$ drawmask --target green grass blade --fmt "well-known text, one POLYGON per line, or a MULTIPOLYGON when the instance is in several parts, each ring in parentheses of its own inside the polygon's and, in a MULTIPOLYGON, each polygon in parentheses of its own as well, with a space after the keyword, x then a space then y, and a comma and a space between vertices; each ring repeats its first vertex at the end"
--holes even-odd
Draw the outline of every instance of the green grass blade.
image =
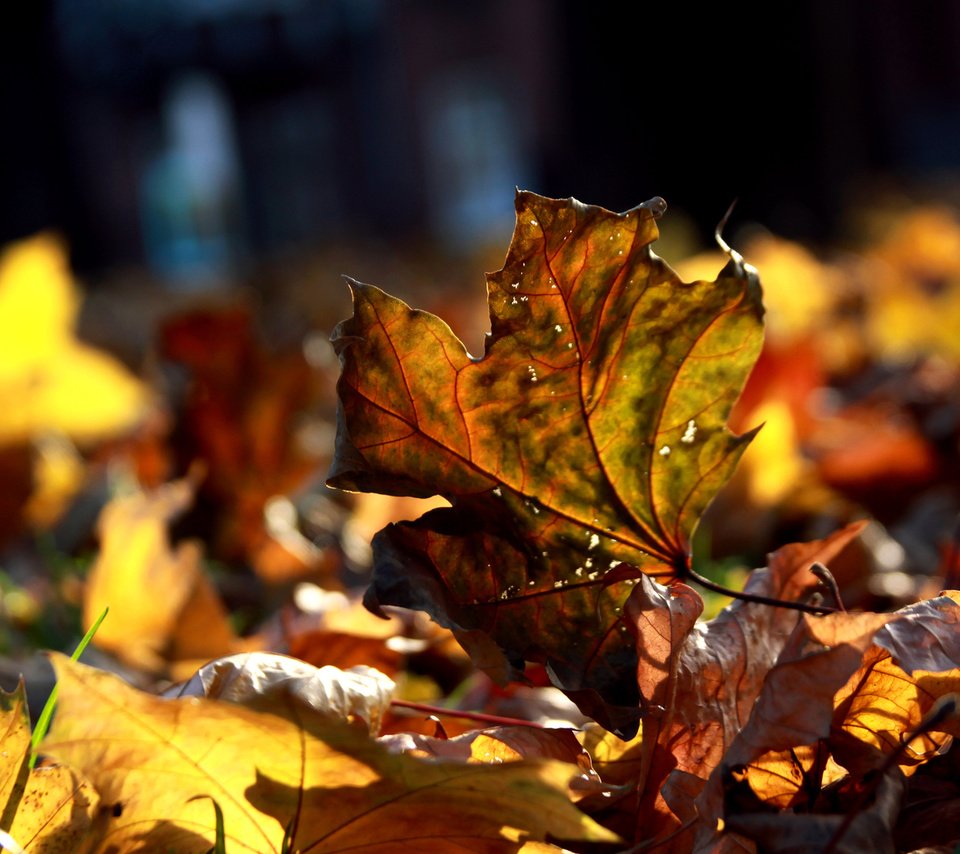
POLYGON ((212 802, 215 810, 216 832, 215 842, 214 846, 207 850, 204 854, 226 854, 225 839, 225 822, 222 810, 218 802, 211 795, 197 795, 188 799, 189 802, 207 798, 212 802))
MULTIPOLYGON (((31 738, 31 753, 29 767, 34 768, 38 757, 37 747, 47 733, 55 706, 57 695, 57 687, 55 684, 40 714, 31 738)), ((109 611, 109 607, 105 607, 103 611, 96 620, 81 640, 71 657, 75 662, 80 657, 93 638, 109 611)))

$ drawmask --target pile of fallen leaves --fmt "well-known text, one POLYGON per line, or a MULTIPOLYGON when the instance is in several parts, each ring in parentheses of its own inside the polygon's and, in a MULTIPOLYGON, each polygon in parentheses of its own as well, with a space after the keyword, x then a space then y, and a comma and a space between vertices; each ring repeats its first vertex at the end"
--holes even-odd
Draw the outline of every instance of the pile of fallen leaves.
MULTIPOLYGON (((94 668, 55 654, 56 715, 44 739, 32 739, 25 686, 1 697, 0 842, 11 851, 124 851, 873 851, 952 850, 960 838, 960 771, 952 740, 960 724, 960 592, 949 590, 959 565, 946 528, 936 532, 945 547, 913 558, 890 532, 956 512, 959 444, 956 356, 935 337, 892 332, 881 318, 899 310, 912 242, 895 234, 851 267, 820 265, 796 247, 754 243, 762 274, 771 268, 774 320, 765 346, 760 275, 735 252, 687 265, 714 265, 713 275, 686 282, 651 251, 664 205, 658 198, 624 214, 520 192, 515 233, 502 270, 488 276, 490 331, 481 357, 473 357, 443 321, 371 286, 351 281, 354 311, 331 335, 340 366, 334 436, 325 382, 333 371, 311 347, 271 352, 259 342, 250 310, 201 308, 164 321, 154 359, 161 365, 149 385, 74 337, 75 297, 61 252, 45 238, 9 249, 0 262, 0 307, 11 355, 0 367, 2 464, 12 473, 4 535, 9 568, 0 578, 10 654, 24 652, 41 629, 40 609, 89 627, 110 607, 93 640, 94 668), (702 518, 706 541, 741 544, 746 555, 791 529, 815 534, 775 549, 725 608, 707 621, 700 592, 725 593, 719 562, 701 559, 692 537, 702 518), (49 293, 45 317, 26 310, 37 287, 49 293), (872 303, 857 296, 869 270, 880 296, 872 303), (96 548, 82 520, 98 507, 96 548)), ((921 251, 939 279, 928 304, 960 292, 960 253, 921 251)))

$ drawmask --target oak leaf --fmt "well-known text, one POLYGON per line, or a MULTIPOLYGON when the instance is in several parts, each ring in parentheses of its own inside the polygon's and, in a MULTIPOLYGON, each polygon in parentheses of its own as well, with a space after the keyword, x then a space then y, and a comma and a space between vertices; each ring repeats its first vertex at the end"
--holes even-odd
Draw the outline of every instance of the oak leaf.
POLYGON ((664 204, 657 198, 621 215, 571 200, 552 200, 521 191, 516 198, 517 225, 503 269, 487 277, 491 325, 483 358, 473 358, 444 322, 368 285, 351 282, 355 314, 336 328, 331 339, 341 361, 337 445, 329 483, 345 489, 425 497, 441 494, 453 507, 431 511, 416 522, 390 526, 374 539, 375 576, 367 598, 370 606, 397 605, 423 610, 456 633, 477 664, 501 681, 521 676, 525 660, 545 662, 552 679, 589 715, 626 737, 637 731, 640 695, 634 678, 638 654, 622 610, 641 574, 668 580, 683 576, 688 566, 689 536, 704 508, 732 471, 750 436, 733 436, 724 424, 761 346, 762 310, 758 280, 736 256, 713 282, 683 283, 651 250, 664 204))
POLYGON ((95 851, 128 850, 207 851, 213 842, 216 826, 212 797, 222 810, 228 851, 280 852, 286 831, 292 850, 399 852, 419 847, 444 854, 467 850, 494 854, 520 850, 525 841, 544 842, 547 837, 602 842, 617 840, 572 805, 566 791, 572 765, 548 760, 487 765, 429 761, 389 753, 361 728, 342 723, 304 728, 283 717, 231 703, 197 698, 161 699, 133 689, 114 676, 54 656, 59 688, 58 713, 42 751, 84 771, 110 809, 95 851))

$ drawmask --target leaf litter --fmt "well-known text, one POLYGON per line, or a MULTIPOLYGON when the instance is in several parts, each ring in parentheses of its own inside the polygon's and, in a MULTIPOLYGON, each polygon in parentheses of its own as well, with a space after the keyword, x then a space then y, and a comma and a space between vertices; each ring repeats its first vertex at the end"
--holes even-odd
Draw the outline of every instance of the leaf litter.
MULTIPOLYGON (((958 593, 948 591, 889 613, 839 610, 819 615, 739 600, 705 623, 690 560, 692 531, 751 439, 728 430, 727 417, 762 345, 762 308, 757 278, 734 256, 714 280, 685 283, 650 250, 664 206, 658 200, 623 214, 521 192, 516 231, 503 269, 487 278, 491 328, 483 357, 474 359, 443 322, 368 285, 353 283, 354 313, 332 336, 341 360, 340 411, 331 482, 343 488, 449 501, 416 521, 389 525, 374 541, 374 578, 366 602, 374 611, 420 609, 453 632, 478 667, 496 679, 554 683, 599 723, 581 732, 502 724, 449 737, 440 723, 431 735, 403 728, 390 699, 413 678, 394 663, 398 683, 370 668, 314 668, 291 657, 250 653, 217 658, 164 698, 130 687, 114 676, 55 657, 61 701, 38 768, 28 770, 29 733, 23 692, 5 696, 0 830, 30 850, 141 850, 209 851, 221 821, 228 850, 481 851, 608 850, 657 845, 674 850, 910 850, 911 844, 956 840, 960 829, 923 813, 931 791, 941 792, 941 816, 949 816, 958 677, 958 593), (372 737, 386 719, 388 735, 372 737)), ((130 621, 94 641, 141 671, 188 675, 192 660, 263 647, 276 632, 241 640, 223 620, 225 612, 194 544, 172 544, 165 530, 191 500, 184 481, 114 508, 86 605, 91 613, 105 598, 134 603, 160 571, 177 594, 142 615, 156 629, 143 638, 130 621), (177 640, 178 613, 190 612, 193 627, 177 640)), ((863 528, 852 524, 827 537, 780 548, 747 580, 746 593, 790 603, 816 603, 826 595, 818 565, 841 566, 863 528)), ((418 640, 419 666, 436 667, 428 641, 418 640)), ((402 632, 429 636, 405 616, 402 632)))

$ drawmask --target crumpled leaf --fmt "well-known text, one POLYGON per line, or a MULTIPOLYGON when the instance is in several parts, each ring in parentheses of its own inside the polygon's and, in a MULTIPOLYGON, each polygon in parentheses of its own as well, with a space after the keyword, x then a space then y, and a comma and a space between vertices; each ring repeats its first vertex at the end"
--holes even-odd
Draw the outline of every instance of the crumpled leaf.
POLYGON ((955 719, 948 718, 933 730, 903 745, 905 734, 915 729, 940 697, 960 691, 960 594, 949 590, 945 595, 908 606, 897 612, 898 619, 879 631, 857 670, 834 697, 833 740, 847 736, 834 750, 844 766, 858 773, 877 767, 887 755, 904 747, 898 761, 904 773, 910 774, 919 763, 931 758, 945 745, 945 734, 960 735, 960 727, 955 719))
POLYGON ((517 226, 503 269, 487 277, 492 330, 481 359, 472 358, 444 322, 368 285, 353 282, 354 316, 334 329, 332 340, 341 360, 337 446, 329 484, 346 489, 418 496, 442 495, 454 506, 430 512, 416 522, 390 526, 374 540, 375 577, 367 599, 372 608, 388 604, 420 609, 454 630, 477 664, 500 680, 520 677, 524 660, 544 662, 555 683, 601 724, 629 737, 637 728, 636 648, 621 611, 641 573, 665 579, 681 577, 687 565, 690 534, 704 508, 732 471, 750 436, 736 437, 725 428, 726 417, 761 346, 762 309, 757 278, 736 258, 711 282, 683 283, 650 249, 664 205, 658 198, 624 214, 522 192, 517 195, 517 226))
POLYGON ((136 426, 147 413, 148 390, 115 359, 77 340, 74 331, 80 301, 70 275, 63 246, 52 235, 41 235, 8 246, 0 255, 0 398, 8 403, 0 413, 0 444, 29 440, 45 432, 60 432, 79 442, 99 440, 120 434, 136 426))
POLYGON ((229 624, 225 608, 202 568, 200 544, 189 540, 171 547, 167 530, 169 523, 192 503, 194 486, 188 478, 166 484, 151 492, 138 492, 112 500, 104 509, 99 520, 100 551, 88 577, 84 593, 83 623, 88 629, 107 606, 111 612, 96 633, 94 643, 131 666, 158 673, 171 664, 175 674, 189 675, 199 663, 236 651, 240 644, 229 624))
MULTIPOLYGON (((767 677, 799 621, 797 612, 739 600, 726 607, 712 622, 695 624, 699 612, 693 592, 681 584, 667 588, 645 579, 628 603, 627 612, 638 635, 638 649, 648 651, 641 660, 638 677, 652 697, 650 713, 643 720, 643 736, 625 745, 608 736, 598 744, 588 741, 587 745, 604 782, 635 784, 637 800, 617 805, 621 816, 611 825, 637 841, 662 836, 678 829, 677 811, 684 809, 683 799, 690 793, 699 794, 695 786, 667 786, 672 779, 693 775, 702 782, 708 779, 748 719, 767 677)), ((824 540, 787 545, 768 557, 768 567, 752 572, 743 590, 752 594, 793 601, 806 599, 819 583, 809 569, 813 562, 830 563, 864 528, 860 523, 843 528, 824 540)))
MULTIPOLYGON (((827 813, 799 814, 772 810, 753 794, 751 808, 739 803, 734 811, 728 803, 725 825, 729 832, 739 834, 757 842, 760 850, 774 854, 805 854, 812 851, 824 851, 834 839, 848 817, 846 813, 827 813)), ((860 854, 865 851, 881 854, 892 854, 895 850, 892 835, 904 791, 904 776, 894 767, 879 781, 874 798, 864 809, 858 811, 831 850, 839 854, 860 854)), ((749 787, 743 800, 751 800, 749 787)))
POLYGON ((452 854, 466 850, 496 854, 518 850, 524 840, 543 841, 548 837, 611 842, 616 838, 578 811, 565 793, 571 765, 547 760, 486 765, 426 761, 389 753, 360 728, 341 724, 308 733, 281 717, 220 701, 201 699, 163 700, 130 688, 115 677, 55 655, 59 689, 58 714, 42 750, 85 771, 110 809, 96 851, 127 850, 206 851, 212 843, 215 829, 214 812, 206 795, 222 808, 228 851, 279 852, 286 827, 291 827, 291 850, 407 852, 414 848, 452 854))
MULTIPOLYGON (((956 690, 958 641, 955 629, 960 613, 955 592, 907 607, 893 614, 837 613, 817 618, 804 617, 764 681, 748 722, 736 736, 693 804, 669 801, 679 816, 693 815, 698 851, 715 850, 717 818, 723 817, 728 831, 741 830, 771 850, 788 850, 800 840, 813 848, 824 845, 850 809, 863 809, 839 850, 886 850, 903 791, 903 771, 934 756, 944 741, 928 734, 909 741, 912 732, 937 699, 956 690), (905 747, 889 780, 885 777, 877 790, 875 807, 866 808, 859 795, 864 780, 883 766, 890 753, 905 747), (903 669, 894 665, 888 646, 902 656, 903 669), (931 672, 914 669, 919 663, 945 669, 931 672), (788 819, 779 825, 763 813, 788 819)), ((933 729, 936 733, 957 733, 956 722, 948 718, 933 729)))
POLYGON ((309 730, 336 722, 348 722, 359 718, 375 736, 379 730, 381 721, 390 704, 395 686, 393 680, 371 667, 361 665, 345 670, 330 665, 319 668, 290 657, 272 653, 254 652, 221 658, 202 666, 189 681, 166 692, 168 697, 203 697, 236 703, 251 709, 277 714, 309 730))
POLYGON ((30 770, 29 763, 31 735, 23 681, 12 694, 0 690, 0 826, 25 850, 45 853, 77 851, 89 830, 98 804, 97 796, 88 783, 73 770, 61 765, 46 765, 30 770))

